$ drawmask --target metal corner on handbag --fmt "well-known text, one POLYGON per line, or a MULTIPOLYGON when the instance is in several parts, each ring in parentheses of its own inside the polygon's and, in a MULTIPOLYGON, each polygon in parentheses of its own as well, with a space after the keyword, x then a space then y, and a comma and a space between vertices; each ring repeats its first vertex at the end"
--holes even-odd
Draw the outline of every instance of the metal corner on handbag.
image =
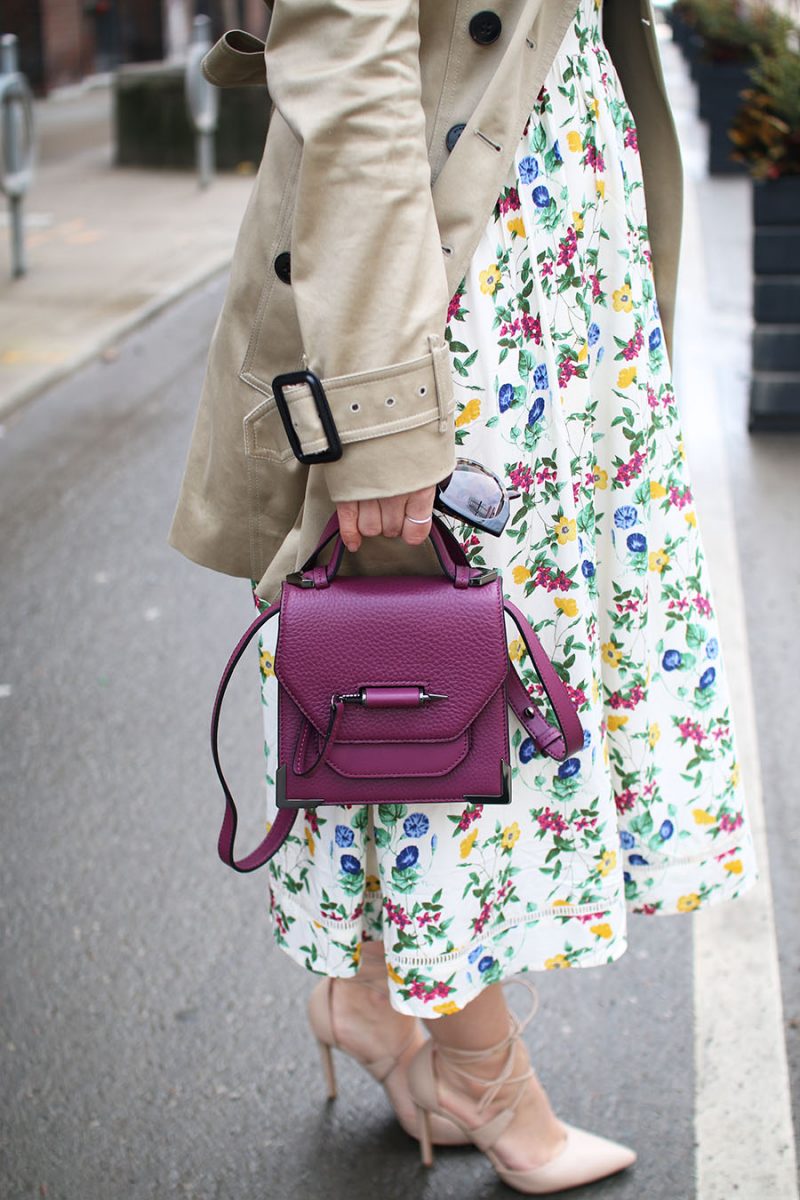
POLYGON ((471 577, 467 586, 481 587, 491 582, 498 578, 498 570, 494 568, 484 570, 479 576, 471 577))
POLYGON ((508 762, 502 759, 500 763, 501 773, 501 791, 499 795, 478 795, 468 794, 463 796, 464 802, 472 804, 507 804, 511 802, 511 768, 508 762))
POLYGON ((278 768, 276 774, 276 806, 280 809, 298 809, 315 808, 324 801, 318 799, 308 800, 294 800, 286 797, 286 780, 287 768, 286 764, 281 764, 278 768))

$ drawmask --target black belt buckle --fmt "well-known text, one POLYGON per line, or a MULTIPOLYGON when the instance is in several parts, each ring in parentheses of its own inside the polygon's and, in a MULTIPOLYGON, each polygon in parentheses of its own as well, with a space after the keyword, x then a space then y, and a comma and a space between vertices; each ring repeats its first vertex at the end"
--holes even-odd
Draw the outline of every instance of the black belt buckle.
POLYGON ((342 448, 339 436, 321 380, 315 373, 307 370, 302 370, 278 375, 271 381, 277 407, 294 455, 302 463, 311 464, 338 461, 342 456, 342 448), (306 383, 311 391, 319 417, 329 446, 324 450, 309 454, 303 452, 299 438, 292 422, 284 392, 285 386, 306 383))

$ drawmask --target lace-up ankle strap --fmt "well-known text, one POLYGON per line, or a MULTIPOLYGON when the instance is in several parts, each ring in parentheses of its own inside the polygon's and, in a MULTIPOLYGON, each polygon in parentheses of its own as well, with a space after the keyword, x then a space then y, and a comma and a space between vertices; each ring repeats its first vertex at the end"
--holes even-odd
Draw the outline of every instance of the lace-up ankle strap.
POLYGON ((475 1050, 444 1046, 437 1042, 436 1051, 446 1062, 452 1072, 485 1089, 478 1103, 478 1111, 482 1112, 489 1107, 503 1088, 516 1082, 520 1085, 510 1108, 515 1109, 524 1091, 524 1085, 533 1074, 531 1065, 523 1074, 512 1074, 516 1043, 538 1010, 539 998, 537 990, 529 981, 522 979, 512 979, 506 982, 524 987, 532 997, 532 1004, 528 1013, 520 1020, 513 1012, 509 1012, 509 1033, 500 1041, 491 1046, 475 1050), (468 1070, 461 1064, 485 1061, 502 1052, 507 1049, 505 1061, 498 1076, 494 1079, 487 1079, 468 1070))

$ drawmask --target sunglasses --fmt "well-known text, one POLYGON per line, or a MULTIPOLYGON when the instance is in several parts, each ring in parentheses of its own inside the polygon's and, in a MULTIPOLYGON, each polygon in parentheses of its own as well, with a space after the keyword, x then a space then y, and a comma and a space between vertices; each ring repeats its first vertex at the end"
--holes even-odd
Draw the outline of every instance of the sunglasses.
POLYGON ((457 458, 454 470, 446 479, 437 484, 433 508, 495 536, 499 536, 507 523, 510 513, 510 500, 518 497, 520 492, 508 490, 498 476, 473 459, 457 458))

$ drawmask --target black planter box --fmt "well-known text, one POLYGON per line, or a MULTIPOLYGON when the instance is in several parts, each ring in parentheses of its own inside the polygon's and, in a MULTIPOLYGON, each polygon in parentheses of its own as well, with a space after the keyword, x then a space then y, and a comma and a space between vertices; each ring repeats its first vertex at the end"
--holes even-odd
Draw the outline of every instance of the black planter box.
POLYGON ((754 294, 753 373, 750 392, 749 427, 751 431, 768 430, 800 430, 800 177, 786 177, 781 179, 755 182, 753 189, 754 238, 753 242, 754 294))
MULTIPOLYGON (((195 134, 187 111, 183 67, 179 64, 152 63, 127 65, 114 73, 115 165, 193 169, 195 165, 195 134)), ((269 95, 265 87, 219 88, 219 111, 215 142, 216 168, 230 171, 245 162, 257 167, 262 155, 270 111, 269 95)))
POLYGON ((729 131, 741 105, 741 92, 750 82, 747 65, 739 63, 716 63, 703 61, 698 65, 696 74, 699 96, 699 115, 709 124, 709 172, 713 175, 742 174, 747 172, 746 166, 731 157, 734 147, 729 135, 729 131))

